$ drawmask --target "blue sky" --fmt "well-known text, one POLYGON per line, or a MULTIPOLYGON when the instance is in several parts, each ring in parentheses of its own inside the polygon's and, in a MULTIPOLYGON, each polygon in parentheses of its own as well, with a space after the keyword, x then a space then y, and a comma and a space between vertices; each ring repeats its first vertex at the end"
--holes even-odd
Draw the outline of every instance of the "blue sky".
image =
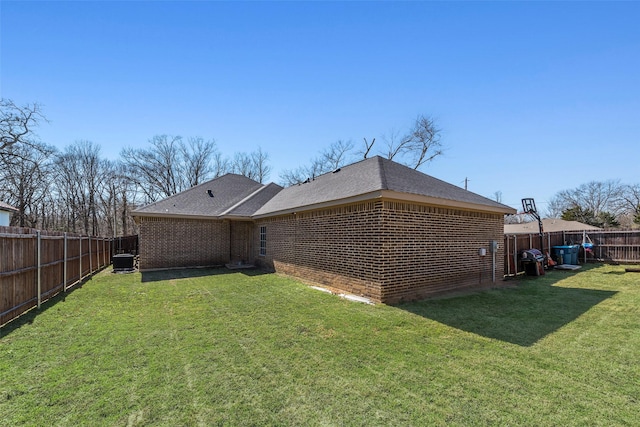
POLYGON ((518 209, 522 197, 534 197, 541 212, 555 193, 592 180, 618 179, 627 184, 639 183, 640 132, 640 2, 151 2, 6 2, 0 3, 0 93, 18 103, 41 102, 49 121, 37 131, 42 141, 61 148, 77 140, 89 140, 101 145, 103 156, 115 159, 123 147, 146 147, 151 136, 162 134, 215 138, 220 152, 252 151, 259 146, 271 156, 271 181, 278 181, 279 172, 305 164, 320 150, 338 140, 360 141, 409 128, 419 113, 434 117, 441 129, 446 152, 422 171, 461 187, 468 177, 470 190, 491 198, 496 191, 502 191, 503 202, 518 209))

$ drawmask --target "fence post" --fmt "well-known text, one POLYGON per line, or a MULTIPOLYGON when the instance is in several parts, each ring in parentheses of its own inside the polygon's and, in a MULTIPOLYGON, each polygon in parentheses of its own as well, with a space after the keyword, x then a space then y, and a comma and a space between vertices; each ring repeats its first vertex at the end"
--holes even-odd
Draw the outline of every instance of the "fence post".
POLYGON ((80 235, 79 238, 79 278, 78 282, 81 282, 82 280, 83 275, 82 274, 82 257, 83 253, 82 248, 82 235, 80 235))
POLYGON ((67 237, 67 232, 65 232, 64 234, 64 238, 63 259, 63 291, 67 293, 67 260, 68 256, 67 237))
POLYGON ((508 277, 511 273, 510 266, 510 252, 509 237, 507 234, 505 237, 505 250, 507 266, 507 273, 508 277))
POLYGON ((37 247, 37 308, 40 309, 41 307, 41 231, 37 229, 36 233, 37 247))
POLYGON ((88 239, 88 244, 89 262, 89 275, 92 275, 93 271, 92 260, 92 247, 91 236, 89 236, 88 239))
POLYGON ((514 253, 513 258, 514 256, 514 263, 515 273, 517 276, 518 272, 518 261, 517 256, 518 258, 517 241, 517 237, 518 236, 514 235, 514 253))

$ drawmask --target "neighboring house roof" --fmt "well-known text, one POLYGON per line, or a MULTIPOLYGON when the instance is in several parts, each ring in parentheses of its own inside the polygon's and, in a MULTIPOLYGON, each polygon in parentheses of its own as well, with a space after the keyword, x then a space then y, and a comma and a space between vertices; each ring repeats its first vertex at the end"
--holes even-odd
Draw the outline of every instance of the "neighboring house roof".
POLYGON ((274 184, 264 185, 244 176, 235 174, 226 174, 159 201, 133 211, 133 216, 143 217, 148 216, 205 218, 231 216, 250 216, 263 203, 265 198, 269 198, 283 188, 274 184))
MULTIPOLYGON (((595 230, 601 230, 601 228, 575 221, 568 221, 560 219, 551 218, 542 220, 544 232, 574 231, 595 230)), ((539 233, 539 226, 537 221, 517 224, 504 224, 504 234, 522 234, 539 233)))
POLYGON ((16 208, 4 202, 0 201, 0 211, 13 212, 18 212, 20 211, 16 208))
POLYGON ((383 197, 393 199, 420 202, 445 206, 500 213, 516 213, 515 209, 491 200, 382 157, 375 156, 311 179, 307 182, 283 189, 256 212, 254 217, 262 217, 330 206, 362 200, 368 200, 383 197))

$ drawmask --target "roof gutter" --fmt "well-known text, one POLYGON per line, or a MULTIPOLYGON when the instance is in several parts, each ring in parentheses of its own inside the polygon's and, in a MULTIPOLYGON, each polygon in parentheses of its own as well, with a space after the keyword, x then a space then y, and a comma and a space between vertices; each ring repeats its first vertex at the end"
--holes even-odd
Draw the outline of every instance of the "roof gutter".
POLYGON ((447 199, 421 195, 399 192, 388 190, 383 190, 383 198, 406 202, 412 202, 447 208, 455 208, 480 212, 486 212, 500 214, 513 214, 517 212, 517 210, 505 205, 495 206, 447 199))
POLYGON ((515 213, 516 210, 505 205, 497 206, 486 205, 420 195, 406 193, 389 190, 378 190, 375 191, 347 198, 333 200, 321 203, 307 205, 254 215, 250 218, 258 219, 307 211, 327 208, 366 201, 381 199, 403 202, 417 203, 446 208, 460 209, 470 211, 500 214, 506 214, 515 213))
POLYGON ((135 213, 135 212, 131 214, 134 219, 141 218, 156 218, 179 219, 189 219, 212 220, 217 220, 222 219, 218 216, 194 215, 181 214, 171 213, 145 213, 141 212, 135 213))

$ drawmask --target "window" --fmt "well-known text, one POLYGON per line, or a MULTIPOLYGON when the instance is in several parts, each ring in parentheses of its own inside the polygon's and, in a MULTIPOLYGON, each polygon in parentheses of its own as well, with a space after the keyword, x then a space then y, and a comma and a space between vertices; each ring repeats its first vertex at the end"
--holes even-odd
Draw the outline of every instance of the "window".
POLYGON ((261 226, 260 229, 260 250, 259 255, 261 256, 265 256, 266 254, 266 226, 261 226))

